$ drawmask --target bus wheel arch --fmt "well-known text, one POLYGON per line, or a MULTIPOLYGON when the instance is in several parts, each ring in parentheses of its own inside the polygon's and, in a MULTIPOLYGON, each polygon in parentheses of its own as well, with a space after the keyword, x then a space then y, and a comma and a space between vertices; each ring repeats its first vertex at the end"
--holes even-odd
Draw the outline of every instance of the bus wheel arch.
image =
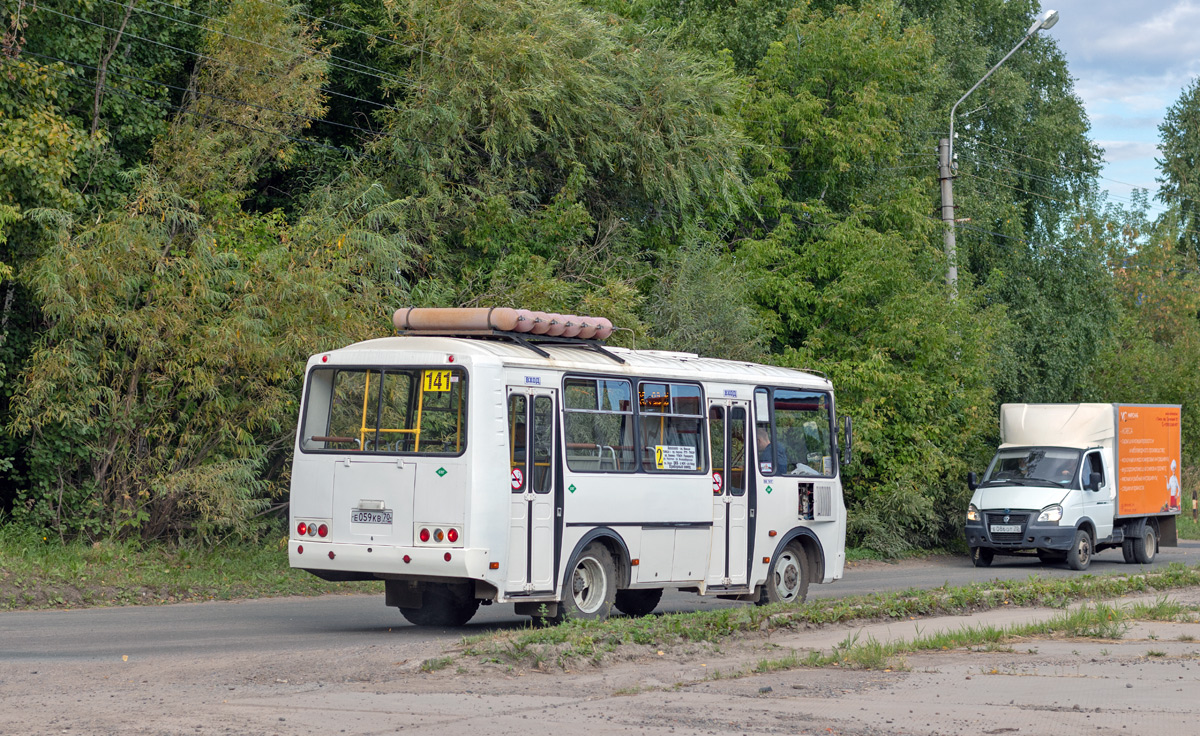
POLYGON ((820 583, 825 579, 826 558, 822 544, 813 531, 807 527, 797 527, 785 534, 774 550, 772 559, 779 555, 789 543, 796 541, 800 544, 807 558, 809 577, 810 581, 820 583))
POLYGON ((614 562, 616 569, 616 584, 618 589, 624 589, 632 583, 633 578, 631 564, 632 559, 625 542, 616 531, 608 527, 597 527, 585 534, 575 546, 570 557, 570 561, 567 569, 571 568, 588 545, 593 542, 599 542, 607 548, 614 562))
POLYGON ((777 545, 772 556, 767 578, 760 589, 757 601, 758 605, 792 599, 802 603, 806 598, 808 588, 813 580, 823 580, 825 562, 823 549, 819 540, 808 527, 798 527, 785 534, 777 545))

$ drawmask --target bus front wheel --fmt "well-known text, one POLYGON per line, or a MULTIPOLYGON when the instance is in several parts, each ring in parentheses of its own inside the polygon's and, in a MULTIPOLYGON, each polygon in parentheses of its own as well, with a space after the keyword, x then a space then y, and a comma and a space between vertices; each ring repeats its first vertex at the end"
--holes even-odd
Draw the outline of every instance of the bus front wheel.
POLYGON ((771 562, 766 582, 757 604, 764 605, 768 603, 787 602, 802 603, 806 599, 809 581, 807 558, 803 548, 796 542, 792 542, 771 562))
POLYGON ((426 583, 422 593, 422 606, 415 608, 398 607, 401 613, 409 622, 419 626, 440 627, 457 627, 465 625, 474 615, 479 608, 480 600, 475 598, 469 584, 426 583))

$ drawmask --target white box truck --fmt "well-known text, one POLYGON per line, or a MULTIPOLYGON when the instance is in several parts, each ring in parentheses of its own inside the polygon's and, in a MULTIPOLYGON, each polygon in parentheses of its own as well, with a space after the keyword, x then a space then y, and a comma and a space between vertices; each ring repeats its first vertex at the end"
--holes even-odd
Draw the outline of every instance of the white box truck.
POLYGON ((967 512, 965 532, 975 566, 989 566, 996 554, 1036 554, 1044 562, 1066 562, 1073 570, 1086 570, 1094 553, 1119 546, 1127 563, 1149 564, 1161 545, 1177 546, 1176 520, 1181 507, 1181 407, 1177 405, 1090 404, 1003 404, 1000 416, 1001 444, 981 481, 971 472, 967 482, 973 493, 967 512))

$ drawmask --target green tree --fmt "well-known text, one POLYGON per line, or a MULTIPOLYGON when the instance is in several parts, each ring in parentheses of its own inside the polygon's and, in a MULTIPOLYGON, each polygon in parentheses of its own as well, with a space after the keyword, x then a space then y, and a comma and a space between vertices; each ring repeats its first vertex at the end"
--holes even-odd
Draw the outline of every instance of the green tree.
POLYGON ((197 69, 193 97, 155 150, 154 164, 143 171, 133 197, 120 209, 79 225, 62 215, 60 237, 32 267, 30 278, 49 324, 31 359, 23 389, 16 398, 14 429, 29 438, 33 481, 19 493, 16 511, 27 522, 57 527, 64 534, 136 534, 147 538, 224 529, 247 532, 270 496, 268 464, 284 450, 296 410, 298 364, 309 352, 364 332, 368 314, 382 319, 381 309, 353 301, 359 297, 374 305, 372 289, 348 294, 349 264, 358 251, 335 255, 327 242, 292 244, 286 223, 266 215, 244 215, 236 206, 241 191, 267 159, 289 155, 279 137, 297 132, 303 118, 222 108, 219 97, 271 98, 281 111, 317 112, 324 64, 301 25, 281 6, 247 0, 234 3, 222 20, 232 26, 254 29, 256 37, 285 52, 282 58, 267 55, 247 42, 211 33, 204 51, 215 63, 197 69), (222 60, 279 72, 274 76, 229 74, 222 60))
POLYGON ((1179 98, 1167 111, 1159 128, 1163 158, 1155 160, 1163 175, 1156 180, 1161 185, 1158 198, 1174 210, 1178 228, 1180 248, 1189 254, 1192 267, 1200 267, 1200 78, 1196 78, 1184 89, 1179 98))

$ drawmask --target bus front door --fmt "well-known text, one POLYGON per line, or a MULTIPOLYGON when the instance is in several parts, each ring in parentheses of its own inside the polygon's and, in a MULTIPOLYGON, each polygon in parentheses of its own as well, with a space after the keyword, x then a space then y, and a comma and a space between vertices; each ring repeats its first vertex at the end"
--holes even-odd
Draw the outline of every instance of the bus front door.
POLYGON ((556 390, 531 388, 509 388, 508 397, 509 451, 510 457, 510 528, 506 593, 526 595, 554 592, 554 569, 556 518, 555 474, 556 470, 555 443, 556 390))
POLYGON ((747 584, 747 573, 749 557, 748 512, 749 507, 747 461, 748 402, 720 400, 709 402, 710 447, 712 462, 713 528, 709 567, 706 579, 706 589, 744 588, 747 584))

